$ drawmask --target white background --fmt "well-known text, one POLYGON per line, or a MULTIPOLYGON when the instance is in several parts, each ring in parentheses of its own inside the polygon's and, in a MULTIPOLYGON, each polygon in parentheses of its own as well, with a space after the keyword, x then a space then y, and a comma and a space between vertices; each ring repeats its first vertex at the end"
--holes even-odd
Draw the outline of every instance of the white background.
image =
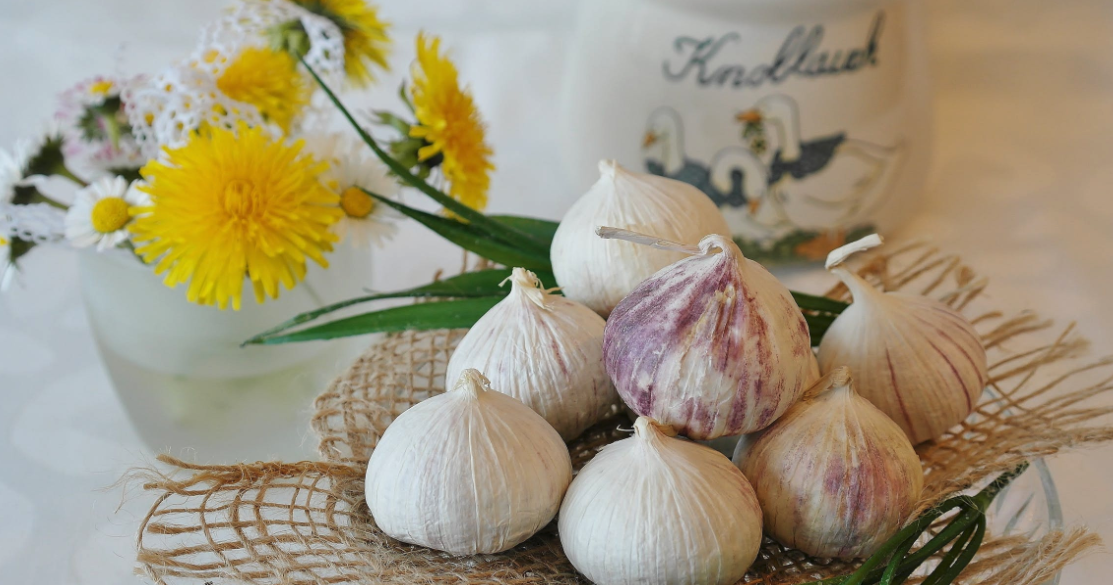
MULTIPOLYGON (((932 0, 928 8, 937 112, 936 164, 922 213, 903 233, 931 236, 991 277, 993 302, 1012 310, 1032 308, 1065 324, 1075 319, 1101 355, 1113 353, 1113 93, 1113 4, 1105 0, 932 0)), ((121 505, 120 490, 104 490, 128 468, 151 458, 130 428, 98 362, 77 291, 76 262, 71 252, 42 249, 29 258, 22 282, 0 300, 0 582, 35 585, 131 583, 135 518, 148 503, 134 493, 121 505)), ((563 56, 575 2, 411 1, 385 2, 384 14, 399 25, 395 70, 403 69, 413 53, 408 40, 417 26, 445 35, 489 122, 499 170, 493 182, 491 210, 557 216, 578 195, 561 174, 556 147, 563 56)), ((200 25, 219 11, 221 0, 0 0, 0 146, 41 130, 53 110, 52 96, 73 82, 93 74, 151 72, 190 50, 200 25)), ((1068 523, 1084 524, 1113 539, 1113 447, 1055 457, 1051 462, 1068 523)), ((456 268, 457 252, 411 224, 379 256, 375 287, 389 289, 426 281, 436 267, 456 268)), ((1113 557, 1101 552, 1067 569, 1064 584, 1108 584, 1113 557)), ((394 75, 377 94, 361 96, 357 104, 393 107, 394 75)))

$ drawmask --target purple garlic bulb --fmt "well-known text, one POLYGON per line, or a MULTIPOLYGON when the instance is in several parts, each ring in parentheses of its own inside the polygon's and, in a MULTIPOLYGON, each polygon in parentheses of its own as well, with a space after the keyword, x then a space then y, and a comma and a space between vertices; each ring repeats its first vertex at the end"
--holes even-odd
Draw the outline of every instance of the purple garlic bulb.
POLYGON ((769 426, 788 409, 819 376, 806 320, 787 289, 761 265, 746 258, 730 238, 714 234, 703 237, 697 249, 628 233, 618 237, 656 246, 686 249, 692 256, 666 267, 638 285, 612 312, 605 328, 603 349, 605 366, 621 398, 637 415, 649 417, 693 439, 703 440, 754 432, 769 426))

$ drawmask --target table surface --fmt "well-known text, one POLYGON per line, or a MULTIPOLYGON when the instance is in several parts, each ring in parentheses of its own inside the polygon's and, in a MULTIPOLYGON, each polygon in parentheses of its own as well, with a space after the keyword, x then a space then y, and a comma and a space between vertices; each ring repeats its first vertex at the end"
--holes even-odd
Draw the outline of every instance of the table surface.
MULTIPOLYGON (((990 294, 997 305, 1011 310, 1034 309, 1064 324, 1076 320, 1099 354, 1113 353, 1113 269, 1113 198, 1113 4, 1100 0, 1049 3, 1044 0, 933 0, 929 6, 932 65, 936 86, 936 163, 922 212, 900 235, 930 236, 991 278, 990 294)), ((131 428, 98 360, 79 297, 74 253, 50 248, 31 256, 20 284, 0 299, 0 503, 0 574, 5 582, 33 585, 133 583, 133 537, 138 517, 150 503, 141 492, 107 489, 129 468, 153 459, 131 428)), ((556 166, 537 163, 556 159, 557 96, 574 3, 425 2, 421 11, 399 0, 382 2, 404 40, 419 26, 445 35, 488 120, 500 170, 493 181, 492 210, 557 217, 575 196, 556 166)), ((153 71, 191 48, 199 26, 218 11, 221 1, 166 2, 57 0, 47 3, 0 0, 0 69, 6 83, 0 99, 0 145, 40 130, 52 111, 48 96, 93 73, 153 71)), ((1113 539, 1113 446, 1051 458, 1067 524, 1085 525, 1113 539)), ((415 225, 407 225, 377 257, 405 257, 407 262, 377 262, 375 287, 389 289, 422 282, 438 267, 455 268, 459 253, 415 225)), ((1113 557, 1099 552, 1066 569, 1062 582, 1072 585, 1103 585, 1113 573, 1113 557)), ((399 78, 395 73, 374 92, 353 99, 363 105, 388 103, 399 78)), ((796 274, 794 280, 819 288, 825 277, 796 274)), ((394 63, 407 63, 413 49, 400 45, 394 63)))

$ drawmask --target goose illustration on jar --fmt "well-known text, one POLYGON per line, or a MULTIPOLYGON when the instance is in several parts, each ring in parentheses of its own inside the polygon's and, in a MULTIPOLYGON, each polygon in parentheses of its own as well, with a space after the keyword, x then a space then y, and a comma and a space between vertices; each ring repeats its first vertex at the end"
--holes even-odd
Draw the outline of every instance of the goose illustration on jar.
POLYGON ((930 95, 921 25, 921 0, 612 0, 582 5, 565 85, 563 143, 567 168, 578 184, 590 183, 593 159, 614 158, 628 166, 690 183, 700 189, 721 208, 744 255, 763 261, 820 260, 831 250, 866 233, 892 231, 914 212, 929 164, 931 129, 930 95))

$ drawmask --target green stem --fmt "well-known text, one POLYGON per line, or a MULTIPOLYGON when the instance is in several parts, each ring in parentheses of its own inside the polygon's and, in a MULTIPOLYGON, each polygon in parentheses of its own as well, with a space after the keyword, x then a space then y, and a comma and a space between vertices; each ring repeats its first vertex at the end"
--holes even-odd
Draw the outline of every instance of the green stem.
MULTIPOLYGON (((896 563, 890 563, 884 571, 881 577, 879 585, 897 585, 905 580, 905 577, 898 577, 896 573, 899 567, 896 563)), ((893 558, 904 558, 918 539, 919 535, 911 535, 893 552, 893 558)))
POLYGON ((120 139, 122 134, 121 127, 114 113, 107 113, 100 116, 101 121, 105 124, 106 131, 114 149, 119 149, 120 139))
POLYGON ((36 188, 31 187, 34 191, 28 203, 44 203, 50 206, 64 211, 69 209, 70 207, 43 194, 36 188))
POLYGON ((497 230, 511 236, 507 243, 521 245, 547 255, 549 251, 545 245, 533 235, 492 220, 485 215, 455 200, 412 173, 407 168, 381 148, 373 138, 358 123, 336 95, 303 58, 299 56, 299 61, 303 64, 328 98, 376 155, 393 173, 447 209, 468 221, 492 231, 497 230))
POLYGON ((80 178, 63 163, 59 163, 52 170, 54 174, 64 177, 74 182, 83 187, 88 186, 88 183, 80 178))
POLYGON ((1031 464, 1027 461, 1023 461, 1013 469, 1000 475, 992 482, 980 491, 974 498, 975 502, 980 510, 984 512, 999 493, 1004 489, 1017 477, 1025 472, 1031 464))
MULTIPOLYGON (((930 509, 887 541, 856 570, 842 581, 835 581, 844 585, 859 585, 869 582, 874 582, 879 576, 870 574, 876 571, 881 573, 882 563, 895 562, 889 559, 910 538, 916 539, 933 524, 935 520, 945 513, 955 508, 962 507, 973 507, 973 501, 968 496, 960 496, 946 501, 930 509)), ((927 547, 922 547, 917 553, 922 551, 927 547)))
POLYGON ((943 575, 953 567, 959 556, 974 537, 979 524, 975 522, 962 531, 951 544, 950 548, 942 557, 938 565, 925 580, 923 585, 940 585, 939 582, 943 575))
POLYGON ((983 541, 986 529, 986 520, 984 515, 979 515, 974 523, 957 538, 951 548, 944 556, 922 585, 947 585, 953 582, 972 559, 983 541))
POLYGON ((896 585, 903 582, 921 565, 951 542, 956 542, 944 558, 949 564, 942 563, 932 573, 933 585, 944 585, 953 581, 975 556, 984 538, 986 527, 985 511, 997 495, 1030 465, 1026 460, 1013 469, 1002 474, 974 496, 956 496, 934 506, 887 541, 853 573, 828 578, 804 585, 869 585, 880 582, 886 585, 896 585), (910 549, 909 541, 914 542, 944 514, 957 508, 963 508, 948 523, 946 527, 913 553, 907 554, 910 549))

